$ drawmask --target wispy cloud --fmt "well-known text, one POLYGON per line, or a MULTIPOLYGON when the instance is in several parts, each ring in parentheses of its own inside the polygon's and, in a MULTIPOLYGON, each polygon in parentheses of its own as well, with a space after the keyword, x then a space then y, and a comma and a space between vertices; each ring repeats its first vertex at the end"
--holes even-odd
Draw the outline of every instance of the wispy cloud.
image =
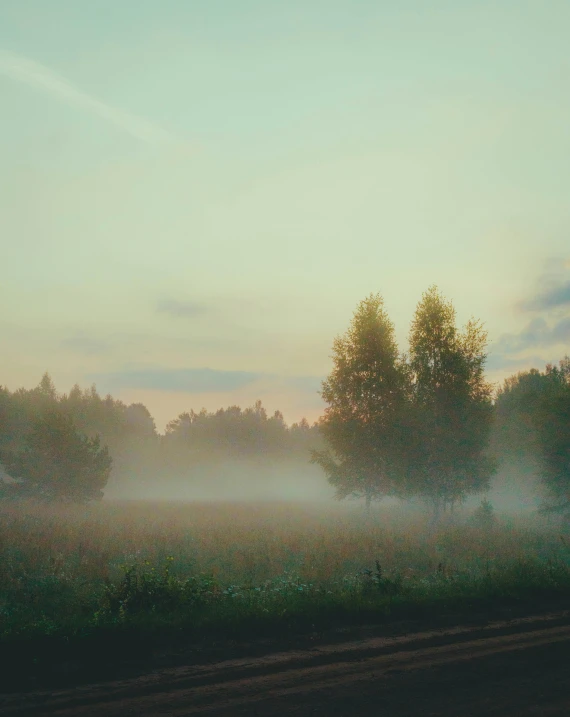
POLYGON ((563 307, 570 307, 570 279, 559 283, 552 284, 540 292, 535 296, 521 303, 521 309, 529 311, 541 311, 563 307))
POLYGON ((303 392, 317 395, 322 389, 323 377, 311 376, 291 376, 293 377, 288 377, 284 380, 289 388, 303 392))
POLYGON ((170 134, 161 128, 142 118, 123 111, 87 94, 74 86, 64 78, 51 70, 47 67, 26 57, 7 51, 0 50, 0 73, 13 80, 27 84, 57 97, 70 105, 81 108, 110 122, 134 137, 146 143, 157 143, 170 141, 172 138, 170 134))
POLYGON ((137 389, 149 389, 161 391, 189 393, 223 393, 241 389, 259 382, 263 382, 255 388, 259 394, 271 392, 269 388, 293 390, 316 396, 322 379, 312 376, 294 376, 282 377, 271 373, 229 370, 219 370, 207 368, 188 368, 174 369, 157 366, 127 366, 114 372, 92 374, 85 378, 102 386, 104 390, 137 389))
POLYGON ((556 312, 559 316, 561 308, 565 312, 570 306, 570 260, 562 256, 552 256, 545 262, 543 270, 539 276, 533 289, 527 297, 518 302, 517 307, 521 312, 545 313, 556 312))
POLYGON ((529 322, 523 330, 517 333, 503 334, 493 346, 493 350, 499 354, 516 354, 531 348, 546 347, 570 342, 570 317, 565 317, 549 325, 544 318, 540 317, 529 322))
MULTIPOLYGON (((492 351, 489 355, 486 365, 486 369, 491 372, 500 371, 511 371, 511 372, 528 370, 532 368, 542 369, 549 361, 540 356, 535 355, 519 358, 514 358, 496 353, 492 351)), ((554 358, 549 362, 555 363, 554 358)))
POLYGON ((100 355, 109 351, 112 346, 107 342, 94 338, 82 333, 78 333, 61 340, 61 346, 65 349, 77 353, 90 356, 93 355, 100 355))
POLYGON ((246 386, 261 378, 263 374, 252 372, 224 370, 217 370, 205 368, 173 369, 153 368, 126 369, 115 372, 93 375, 88 378, 110 389, 132 388, 193 393, 212 393, 232 391, 246 386))
POLYGON ((177 318, 193 318, 202 315, 208 311, 208 307, 203 304, 197 302, 187 301, 163 300, 158 302, 157 307, 158 312, 169 314, 171 316, 177 318))
POLYGON ((551 348, 570 343, 570 280, 568 276, 570 262, 562 257, 551 257, 546 263, 544 271, 539 277, 534 288, 527 297, 517 302, 516 307, 522 312, 535 315, 521 330, 502 334, 492 346, 487 367, 492 370, 518 367, 527 364, 531 359, 524 355, 530 350, 549 353, 551 348))

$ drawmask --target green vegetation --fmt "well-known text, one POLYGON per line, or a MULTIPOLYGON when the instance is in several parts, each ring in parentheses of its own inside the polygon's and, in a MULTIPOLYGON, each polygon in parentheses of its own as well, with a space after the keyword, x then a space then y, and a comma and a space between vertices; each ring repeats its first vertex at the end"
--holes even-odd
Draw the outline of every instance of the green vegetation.
MULTIPOLYGON (((242 466, 244 471, 255 472, 250 481, 251 487, 277 469, 308 470, 309 447, 318 447, 322 441, 316 425, 310 426, 305 419, 288 427, 279 411, 269 416, 260 401, 245 409, 235 406, 209 413, 205 410, 185 412, 169 423, 164 434, 158 434, 152 417, 143 404, 127 405, 109 395, 102 399, 94 386, 83 391, 75 385, 68 394, 58 394, 49 375, 45 374, 37 388, 12 392, 0 387, 0 498, 11 499, 32 497, 83 502, 100 498, 103 493, 140 495, 142 489, 159 485, 161 494, 180 492, 180 485, 199 491, 220 466, 242 466), (2 466, 12 479, 21 479, 16 483, 3 480, 2 466)), ((247 475, 243 490, 248 490, 247 475)))
POLYGON ((15 482, 5 487, 5 495, 32 497, 50 501, 67 499, 79 502, 102 498, 102 491, 108 480, 112 464, 107 447, 101 448, 99 436, 89 438, 77 432, 71 417, 59 409, 45 408, 41 414, 33 419, 30 431, 24 438, 22 449, 16 452, 4 451, 2 455, 4 466, 15 482))
MULTIPOLYGON (((417 305, 410 327, 408 354, 400 352, 381 295, 371 295, 358 305, 346 334, 333 341, 333 369, 322 385, 322 397, 327 405, 320 421, 310 425, 306 419, 288 426, 279 410, 269 417, 260 400, 246 410, 235 405, 212 412, 189 410, 170 422, 161 436, 147 408, 139 403, 127 405, 109 395, 102 399, 94 386, 82 391, 76 384, 68 394, 58 394, 47 373, 35 389, 11 392, 0 386, 0 499, 35 498, 81 502, 97 500, 104 494, 117 497, 185 493, 189 497, 212 485, 212 476, 231 469, 243 495, 254 495, 270 474, 279 473, 284 489, 289 475, 301 474, 326 491, 325 475, 337 498, 362 497, 367 503, 389 497, 419 500, 432 509, 435 520, 473 496, 500 484, 508 492, 540 495, 546 509, 570 514, 570 358, 541 372, 535 369, 512 376, 494 393, 484 375, 487 336, 480 323, 472 320, 459 331, 452 303, 431 286, 417 305)), ((223 497, 224 487, 212 491, 223 497)))
POLYGON ((487 490, 496 466, 486 451, 493 419, 492 388, 483 375, 487 336, 478 322, 470 321, 463 332, 456 330, 454 306, 440 295, 436 287, 430 287, 419 302, 411 325, 408 356, 399 353, 394 336, 394 327, 387 315, 380 295, 373 295, 359 304, 346 335, 335 340, 333 347, 333 372, 323 383, 323 398, 329 404, 319 426, 330 449, 313 452, 312 459, 324 469, 339 498, 364 495, 367 502, 387 496, 420 497, 433 507, 436 519, 445 508, 460 503, 469 495, 487 490))
POLYGON ((433 287, 423 294, 412 320, 407 354, 400 352, 380 294, 361 301, 346 334, 333 342, 333 370, 321 387, 327 407, 321 421, 310 426, 305 419, 288 427, 279 411, 269 416, 260 401, 244 410, 235 405, 212 413, 189 411, 178 415, 160 436, 146 407, 99 396, 95 387, 59 395, 47 373, 34 390, 0 391, 0 657, 11 665, 4 678, 45 671, 59 660, 109 664, 110 655, 149 654, 154 648, 242 639, 261 633, 274 637, 366 622, 433 617, 453 610, 464 618, 502 606, 543 606, 550 600, 567 600, 570 595, 570 552, 562 536, 568 524, 537 514, 507 524, 486 497, 470 516, 463 507, 468 496, 486 492, 496 471, 510 490, 522 485, 525 474, 532 478, 532 491, 542 491, 545 509, 570 516, 570 359, 511 377, 494 395, 484 375, 487 336, 479 323, 471 320, 461 332, 456 328, 454 307, 433 287), (324 509, 276 504, 171 504, 100 502, 106 489, 121 487, 139 496, 141 486, 154 484, 167 493, 169 481, 199 487, 224 467, 242 466, 238 489, 259 488, 271 469, 280 465, 284 484, 296 474, 306 480, 311 456, 340 498, 365 498, 367 512, 330 505, 324 509), (371 503, 386 498, 407 501, 407 519, 399 507, 377 510, 371 503), (419 507, 430 506, 435 520, 428 522, 419 507))
POLYGON ((570 508, 570 358, 566 357, 556 366, 548 364, 543 372, 533 369, 507 379, 497 395, 496 406, 496 419, 497 435, 495 441, 506 462, 513 464, 521 463, 534 464, 545 492, 545 509, 568 513, 570 508))
POLYGON ((177 506, 169 504, 102 504, 89 507, 30 505, 6 508, 2 511, 0 605, 2 658, 10 656, 11 674, 43 673, 58 661, 97 661, 104 641, 106 665, 114 657, 150 654, 155 649, 242 640, 261 634, 276 638, 297 633, 311 633, 337 626, 413 618, 428 621, 452 611, 466 619, 501 607, 535 606, 570 596, 570 551, 557 532, 535 525, 506 526, 497 519, 491 525, 465 517, 461 524, 450 524, 433 531, 421 515, 407 516, 399 510, 362 513, 360 509, 321 509, 279 504, 177 506))
MULTIPOLYGON (((398 352, 394 336, 394 327, 384 310, 382 298, 378 295, 373 295, 359 304, 346 335, 335 339, 333 347, 333 371, 323 383, 322 396, 328 405, 319 426, 328 447, 325 451, 312 450, 312 460, 323 468, 339 499, 349 496, 365 496, 367 507, 374 498, 379 500, 401 489, 403 458, 406 452, 407 412, 410 394, 408 367, 398 352)), ((408 440, 408 450, 412 443, 408 440)))

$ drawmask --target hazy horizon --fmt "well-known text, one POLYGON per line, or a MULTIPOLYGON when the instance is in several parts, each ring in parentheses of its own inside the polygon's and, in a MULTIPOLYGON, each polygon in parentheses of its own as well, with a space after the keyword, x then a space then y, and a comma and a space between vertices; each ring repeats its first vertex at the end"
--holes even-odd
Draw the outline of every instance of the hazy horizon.
POLYGON ((491 339, 488 377, 497 381, 514 372, 560 359, 570 344, 569 168, 567 159, 570 98, 567 91, 569 3, 461 2, 410 2, 393 5, 368 0, 275 4, 213 0, 205 5, 177 0, 131 3, 18 0, 0 8, 0 156, 0 234, 3 238, 0 383, 11 389, 33 387, 48 370, 59 391, 95 383, 102 394, 147 405, 160 429, 184 410, 263 402, 269 412, 280 409, 288 422, 318 418, 324 406, 316 392, 329 369, 332 339, 346 330, 357 303, 371 292, 381 291, 403 349, 413 310, 423 291, 434 282, 456 306, 459 325, 473 315, 485 321, 491 339))

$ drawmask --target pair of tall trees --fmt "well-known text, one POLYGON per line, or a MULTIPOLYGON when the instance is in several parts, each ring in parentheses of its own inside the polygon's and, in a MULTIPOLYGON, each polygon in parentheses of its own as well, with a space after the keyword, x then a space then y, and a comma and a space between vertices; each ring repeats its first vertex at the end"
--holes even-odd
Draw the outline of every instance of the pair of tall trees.
POLYGON ((485 452, 492 421, 492 387, 484 378, 486 334, 479 322, 471 320, 462 332, 456 328, 454 306, 444 299, 436 287, 431 287, 424 294, 415 311, 410 330, 408 355, 399 351, 394 334, 394 326, 388 316, 381 295, 373 294, 359 304, 346 334, 335 339, 333 346, 333 370, 322 386, 322 395, 327 405, 320 427, 330 449, 312 452, 312 460, 324 469, 339 498, 352 495, 365 497, 367 503, 386 496, 419 497, 430 503, 436 515, 472 493, 486 489, 495 466, 485 452))

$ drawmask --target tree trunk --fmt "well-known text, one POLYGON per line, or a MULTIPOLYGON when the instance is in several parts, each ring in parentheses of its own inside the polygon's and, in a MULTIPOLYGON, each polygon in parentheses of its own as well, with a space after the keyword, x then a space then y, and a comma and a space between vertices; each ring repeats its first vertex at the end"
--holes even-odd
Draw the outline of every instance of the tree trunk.
POLYGON ((441 501, 439 497, 436 497, 433 502, 433 509, 432 520, 431 522, 432 526, 436 526, 439 524, 441 515, 441 501))

